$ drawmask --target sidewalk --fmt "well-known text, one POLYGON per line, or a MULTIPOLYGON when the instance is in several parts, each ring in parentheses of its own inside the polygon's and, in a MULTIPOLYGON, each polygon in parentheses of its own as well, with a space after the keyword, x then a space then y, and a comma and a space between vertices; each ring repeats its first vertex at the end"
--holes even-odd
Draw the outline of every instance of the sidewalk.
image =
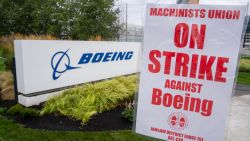
POLYGON ((250 86, 242 85, 237 85, 236 89, 236 93, 234 97, 233 98, 232 107, 230 115, 230 121, 229 126, 228 137, 227 141, 249 141, 250 139, 250 86))
POLYGON ((246 55, 250 55, 250 47, 245 47, 247 48, 240 48, 240 54, 244 56, 246 55))

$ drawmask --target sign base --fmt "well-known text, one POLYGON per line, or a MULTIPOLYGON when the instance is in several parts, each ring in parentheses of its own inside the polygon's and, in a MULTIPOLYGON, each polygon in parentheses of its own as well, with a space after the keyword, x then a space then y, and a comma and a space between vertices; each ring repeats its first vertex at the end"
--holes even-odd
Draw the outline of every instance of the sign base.
POLYGON ((61 91, 56 91, 58 92, 49 93, 42 95, 35 96, 29 97, 22 95, 18 95, 18 103, 26 107, 28 107, 41 104, 41 103, 46 101, 53 97, 58 95, 61 94, 61 91))

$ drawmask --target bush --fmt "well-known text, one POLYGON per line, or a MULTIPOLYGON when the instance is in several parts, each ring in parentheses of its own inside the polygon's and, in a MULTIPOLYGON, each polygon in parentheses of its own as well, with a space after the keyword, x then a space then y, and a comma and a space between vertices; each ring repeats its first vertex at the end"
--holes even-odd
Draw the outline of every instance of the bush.
POLYGON ((122 113, 122 117, 129 120, 129 121, 133 122, 134 118, 134 108, 132 104, 133 103, 129 103, 122 113))
POLYGON ((0 99, 5 100, 13 100, 15 99, 14 88, 13 76, 11 72, 0 72, 0 99))
POLYGON ((2 107, 0 107, 0 114, 4 114, 5 113, 7 109, 2 107))
POLYGON ((137 89, 137 75, 125 77, 120 77, 105 81, 92 84, 85 84, 84 86, 64 91, 62 95, 54 97, 54 98, 46 102, 41 114, 60 113, 60 114, 75 118, 75 119, 80 120, 85 124, 93 115, 104 112, 104 111, 108 111, 118 106, 122 103, 126 101, 130 101, 134 96, 135 92, 137 89))
POLYGON ((11 64, 13 56, 14 55, 12 51, 11 53, 11 50, 7 48, 5 48, 1 46, 0 47, 0 72, 2 71, 6 71, 6 69, 10 69, 12 67, 11 65, 13 64, 11 64))
POLYGON ((32 108, 27 108, 19 104, 18 104, 14 106, 13 106, 9 109, 8 109, 6 113, 12 115, 20 115, 25 118, 29 117, 38 116, 39 116, 40 111, 36 109, 32 108))
POLYGON ((6 70, 5 59, 3 58, 1 58, 1 51, 0 53, 0 72, 5 71, 6 70))
POLYGON ((134 109, 132 108, 127 108, 122 112, 122 116, 126 119, 127 119, 132 122, 133 122, 133 113, 134 109))

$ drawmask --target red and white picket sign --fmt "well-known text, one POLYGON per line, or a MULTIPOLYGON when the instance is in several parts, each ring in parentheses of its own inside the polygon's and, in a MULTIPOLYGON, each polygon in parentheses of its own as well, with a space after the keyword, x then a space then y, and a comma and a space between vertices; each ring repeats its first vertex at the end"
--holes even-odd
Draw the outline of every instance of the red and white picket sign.
POLYGON ((146 12, 146 18, 143 53, 138 100, 135 132, 144 135, 166 140, 181 141, 220 141, 224 140, 224 133, 234 86, 235 76, 237 69, 238 57, 242 36, 244 21, 247 10, 247 5, 232 5, 228 6, 222 5, 170 5, 148 4, 146 12))

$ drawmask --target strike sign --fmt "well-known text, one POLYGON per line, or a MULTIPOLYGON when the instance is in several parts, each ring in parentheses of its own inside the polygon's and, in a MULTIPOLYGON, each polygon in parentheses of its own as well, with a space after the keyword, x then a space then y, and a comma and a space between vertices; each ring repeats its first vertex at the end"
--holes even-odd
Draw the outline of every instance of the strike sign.
POLYGON ((247 7, 246 5, 187 5, 169 5, 147 4, 146 17, 144 41, 143 58, 141 70, 140 83, 137 107, 135 132, 144 135, 171 141, 220 141, 224 140, 224 135, 234 84, 238 61, 238 57, 242 36, 244 23, 247 7))

